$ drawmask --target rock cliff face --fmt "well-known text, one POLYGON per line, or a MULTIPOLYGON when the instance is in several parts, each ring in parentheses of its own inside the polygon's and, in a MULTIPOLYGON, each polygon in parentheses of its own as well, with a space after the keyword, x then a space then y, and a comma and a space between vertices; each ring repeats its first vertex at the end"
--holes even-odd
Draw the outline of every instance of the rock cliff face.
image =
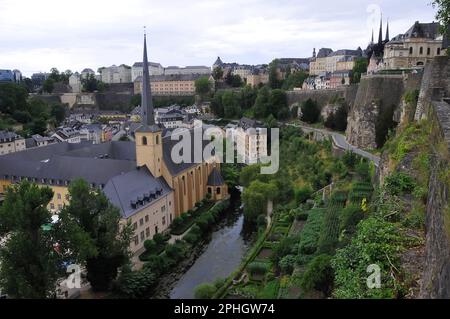
POLYGON ((419 89, 421 76, 417 74, 411 74, 406 76, 400 75, 377 75, 362 77, 356 96, 354 104, 349 113, 346 135, 347 139, 352 145, 365 149, 373 149, 377 147, 376 138, 377 134, 386 134, 380 131, 385 123, 386 114, 390 120, 399 119, 399 111, 401 104, 403 94, 408 90, 415 89, 419 89))
MULTIPOLYGON (((431 123, 432 131, 431 135, 433 154, 430 166, 431 175, 429 179, 425 227, 426 232, 424 264, 419 293, 419 298, 450 298, 450 211, 449 200, 450 178, 450 105, 447 100, 450 95, 450 57, 439 57, 426 66, 420 88, 419 100, 415 110, 406 109, 406 103, 401 103, 400 122, 414 120, 419 121, 426 117, 431 123)), ((383 153, 378 171, 378 182, 383 183, 385 177, 394 170, 402 170, 412 165, 402 162, 393 167, 387 153, 383 153)), ((415 153, 408 153, 403 161, 411 161, 415 157, 415 153)), ((414 87, 408 84, 404 90, 410 90, 414 87)))

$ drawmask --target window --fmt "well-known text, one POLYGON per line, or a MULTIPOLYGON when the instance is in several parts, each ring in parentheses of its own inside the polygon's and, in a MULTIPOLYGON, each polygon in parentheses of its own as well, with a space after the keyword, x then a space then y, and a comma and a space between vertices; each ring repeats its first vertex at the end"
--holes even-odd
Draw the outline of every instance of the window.
POLYGON ((429 48, 427 48, 427 55, 430 55, 431 53, 431 49, 429 48))
POLYGON ((212 190, 211 187, 208 187, 208 194, 212 194, 212 190))
POLYGON ((166 221, 165 216, 163 216, 162 219, 162 224, 165 225, 166 221))
POLYGON ((144 220, 142 217, 139 222, 140 226, 142 226, 144 222, 144 220))
POLYGON ((172 223, 172 217, 173 219, 172 214, 171 215, 170 213, 169 218, 170 223, 172 223))
POLYGON ((217 187, 216 192, 218 194, 222 193, 221 192, 221 188, 219 187, 217 187))
POLYGON ((138 236, 135 236, 134 239, 134 243, 136 247, 139 243, 139 240, 138 236))
POLYGON ((158 226, 155 226, 155 234, 158 234, 158 226))
POLYGON ((144 231, 143 230, 140 234, 141 241, 144 241, 145 239, 144 231))
POLYGON ((148 238, 150 235, 150 230, 148 226, 146 229, 146 237, 148 238))
POLYGON ((145 217, 145 222, 147 223, 149 221, 149 217, 147 214, 145 217))
POLYGON ((161 212, 165 212, 166 208, 165 204, 164 206, 161 207, 161 212))
POLYGON ((156 140, 155 138, 156 141, 155 142, 157 146, 159 143, 159 135, 156 135, 156 140))
POLYGON ((441 48, 437 48, 437 55, 440 55, 441 51, 441 48))
POLYGON ((420 47, 420 48, 419 52, 421 56, 423 53, 423 47, 420 47))
POLYGON ((50 206, 51 209, 55 209, 55 207, 54 203, 51 203, 50 206))
POLYGON ((133 225, 133 230, 136 230, 137 228, 137 222, 134 222, 133 225))
POLYGON ((414 54, 413 53, 413 47, 410 47, 409 52, 410 55, 414 54))
POLYGON ((143 145, 147 145, 147 139, 144 135, 142 138, 142 143, 143 145))

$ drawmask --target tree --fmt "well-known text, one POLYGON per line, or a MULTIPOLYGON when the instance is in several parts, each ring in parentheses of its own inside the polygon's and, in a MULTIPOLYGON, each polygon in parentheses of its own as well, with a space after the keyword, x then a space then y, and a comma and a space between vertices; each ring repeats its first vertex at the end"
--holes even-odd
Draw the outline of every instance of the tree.
POLYGON ((303 85, 303 83, 308 76, 308 73, 305 72, 301 70, 294 73, 292 73, 288 76, 287 77, 283 85, 283 89, 286 90, 291 90, 295 88, 301 88, 303 85))
POLYGON ((264 85, 258 92, 255 102, 254 109, 255 113, 255 117, 260 119, 262 118, 266 118, 270 113, 270 107, 269 103, 270 95, 270 91, 268 87, 264 85))
POLYGON ((43 86, 43 91, 47 93, 52 93, 54 89, 55 80, 54 79, 49 77, 49 78, 44 81, 43 86))
POLYGON ((242 109, 247 110, 253 107, 254 106, 257 95, 257 89, 256 89, 249 85, 245 85, 241 90, 240 93, 240 97, 239 99, 241 103, 242 109))
POLYGON ((222 100, 223 92, 217 92, 211 101, 211 110, 215 115, 219 117, 223 117, 224 115, 224 108, 222 102, 222 100))
POLYGON ((280 80, 278 76, 278 71, 279 61, 278 59, 274 59, 269 65, 269 84, 270 88, 275 89, 280 89, 282 86, 282 80, 280 80))
POLYGON ((224 75, 223 69, 221 67, 218 67, 214 68, 214 69, 212 73, 213 78, 217 81, 222 79, 223 77, 223 73, 224 75))
POLYGON ((351 83, 359 83, 362 75, 366 73, 367 71, 368 64, 368 60, 365 58, 359 58, 355 60, 355 64, 352 71, 351 78, 351 83))
POLYGON ((50 74, 48 78, 49 79, 53 80, 53 82, 59 82, 61 79, 59 70, 56 68, 54 67, 50 69, 50 74))
POLYGON ((226 91, 222 96, 222 103, 224 110, 224 116, 227 118, 239 118, 241 114, 241 110, 238 99, 236 95, 233 91, 226 91))
POLYGON ((102 81, 97 80, 93 74, 89 74, 86 78, 82 78, 81 81, 83 87, 83 91, 87 92, 104 91, 105 87, 105 86, 102 81))
POLYGON ((157 246, 154 240, 145 240, 144 243, 145 250, 148 252, 151 252, 156 250, 157 246))
POLYGON ((194 294, 196 299, 211 299, 216 291, 217 291, 217 289, 214 285, 206 283, 205 283, 198 285, 195 289, 195 290, 194 294))
POLYGON ((270 108, 269 109, 269 113, 274 115, 274 116, 282 109, 287 108, 287 97, 285 91, 284 91, 280 89, 275 89, 270 92, 269 103, 270 108))
POLYGON ((47 206, 53 197, 53 191, 47 187, 40 187, 27 181, 8 189, 4 202, 0 209, 0 238, 4 238, 5 242, 0 252, 0 286, 10 295, 15 298, 47 298, 55 295, 56 281, 64 274, 63 262, 68 258, 63 246, 59 251, 57 248, 61 238, 61 231, 55 226, 50 226, 52 221, 52 214, 48 211, 47 206))
MULTIPOLYGON (((436 18, 441 22, 442 28, 442 34, 444 34, 444 36, 450 37, 449 31, 450 29, 450 1, 448 0, 433 0, 433 7, 437 8, 438 10, 436 14, 436 18)), ((450 49, 447 49, 447 52, 450 52, 450 49)))
POLYGON ((199 78, 195 81, 195 89, 197 94, 199 94, 202 99, 211 91, 211 83, 208 78, 209 77, 204 76, 199 78))
POLYGON ((66 114, 66 109, 64 105, 60 104, 52 104, 50 113, 51 115, 55 120, 58 125, 63 121, 64 121, 66 114))
POLYGON ((256 222, 258 216, 266 213, 267 205, 268 200, 273 200, 277 196, 278 190, 274 183, 266 183, 256 180, 251 183, 249 187, 244 189, 242 197, 244 205, 244 214, 247 219, 252 222, 256 222))
POLYGON ((26 89, 22 86, 16 84, 10 83, 0 83, 0 113, 11 114, 15 111, 27 111, 27 103, 28 93, 26 89))
POLYGON ((310 124, 318 122, 320 117, 320 109, 316 101, 314 101, 311 99, 306 100, 301 106, 302 116, 302 120, 310 124))
MULTIPOLYGON (((112 205, 102 192, 91 190, 87 182, 83 180, 76 180, 69 186, 70 203, 61 210, 60 215, 62 222, 71 227, 74 234, 83 234, 90 240, 83 240, 85 248, 78 253, 86 257, 86 262, 87 278, 94 290, 106 290, 110 287, 111 281, 117 276, 117 269, 128 261, 128 248, 132 231, 131 225, 129 223, 121 227, 120 222, 121 217, 118 209, 112 205)), ((75 243, 79 242, 79 237, 72 237, 70 242, 75 243)))

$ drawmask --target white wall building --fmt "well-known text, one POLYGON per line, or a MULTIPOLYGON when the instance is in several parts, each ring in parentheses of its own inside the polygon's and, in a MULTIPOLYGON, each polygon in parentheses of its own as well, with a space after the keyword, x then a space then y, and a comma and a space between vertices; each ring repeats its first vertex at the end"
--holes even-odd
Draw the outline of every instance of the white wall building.
POLYGON ((183 68, 182 67, 174 66, 170 66, 164 69, 164 74, 167 75, 174 75, 185 74, 189 75, 194 74, 199 74, 210 75, 211 71, 209 67, 205 66, 187 66, 183 68))
POLYGON ((82 88, 80 73, 76 72, 69 77, 69 85, 72 89, 72 93, 80 93, 82 88))
POLYGON ((131 83, 131 77, 132 79, 131 71, 131 67, 123 64, 119 66, 113 65, 109 67, 100 69, 101 75, 101 81, 105 83, 111 84, 112 83, 131 83))
MULTIPOLYGON (((131 71, 132 75, 131 74, 132 82, 134 82, 138 77, 142 77, 143 73, 143 62, 137 62, 133 64, 131 71)), ((152 75, 163 75, 164 73, 164 69, 160 63, 150 62, 148 63, 149 67, 149 74, 152 75)))
POLYGON ((22 137, 13 132, 5 131, 0 131, 0 155, 3 155, 16 152, 21 151, 26 149, 25 139, 22 137))

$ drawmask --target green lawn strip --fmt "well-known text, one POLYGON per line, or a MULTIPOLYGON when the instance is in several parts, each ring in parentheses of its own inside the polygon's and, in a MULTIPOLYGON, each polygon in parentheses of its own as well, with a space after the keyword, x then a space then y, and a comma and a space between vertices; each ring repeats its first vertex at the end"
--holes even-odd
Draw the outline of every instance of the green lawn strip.
POLYGON ((173 235, 178 236, 184 234, 196 221, 202 214, 210 210, 215 204, 214 202, 208 202, 203 206, 199 208, 195 211, 193 212, 192 217, 187 220, 182 224, 176 228, 172 229, 171 228, 170 234, 173 235))

